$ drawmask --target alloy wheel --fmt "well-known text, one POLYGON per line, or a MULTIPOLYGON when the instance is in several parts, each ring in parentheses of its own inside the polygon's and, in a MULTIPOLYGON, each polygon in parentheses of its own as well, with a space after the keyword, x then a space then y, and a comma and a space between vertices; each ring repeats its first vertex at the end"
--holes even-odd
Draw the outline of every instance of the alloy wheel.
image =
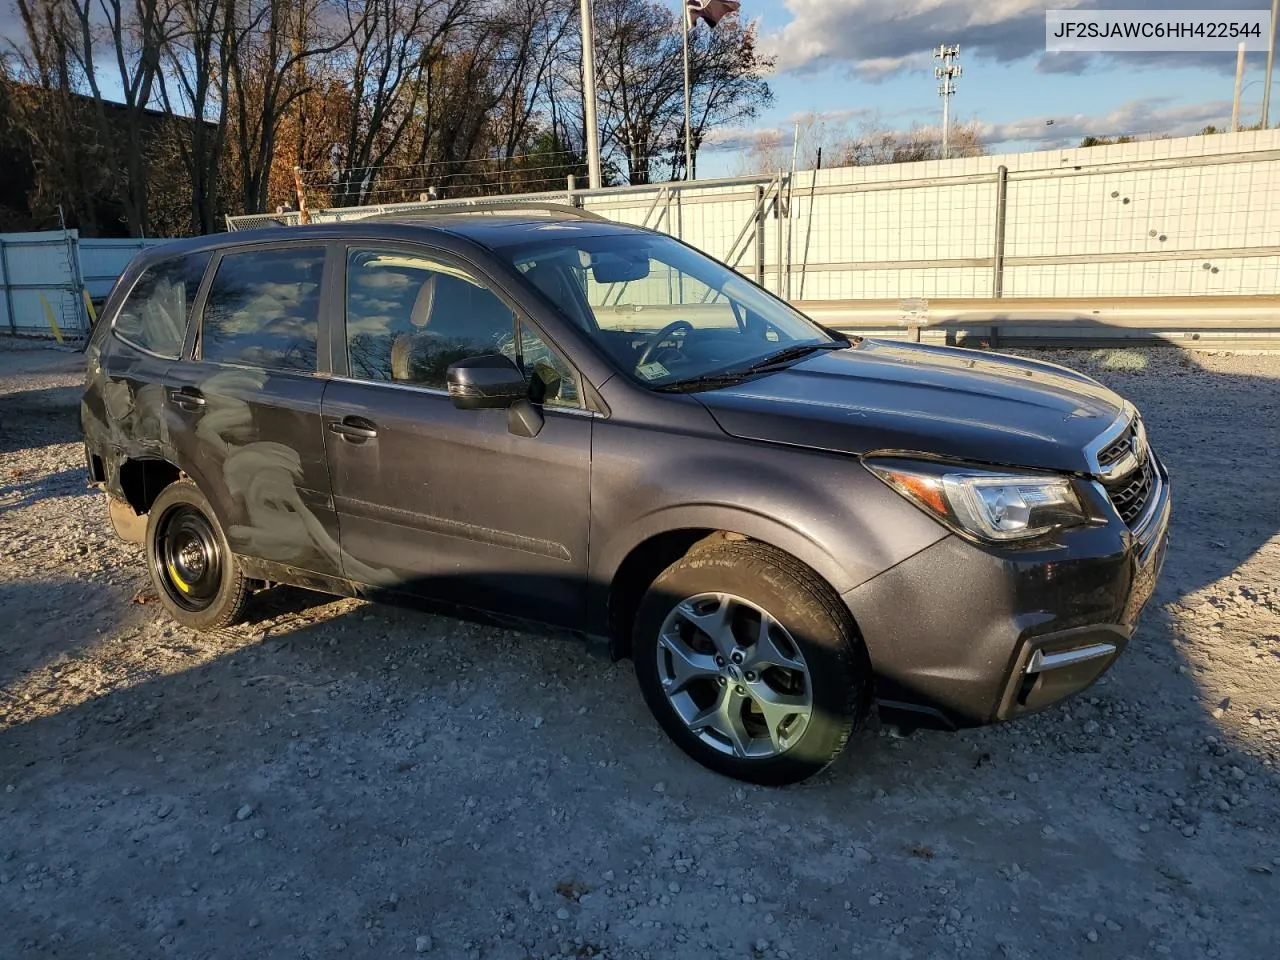
POLYGON ((723 593, 705 593, 687 598, 673 607, 664 621, 657 644, 658 673, 664 692, 677 715, 702 742, 723 753, 746 759, 767 759, 783 754, 801 739, 812 715, 813 695, 808 668, 798 646, 784 626, 766 611, 749 600, 723 593))

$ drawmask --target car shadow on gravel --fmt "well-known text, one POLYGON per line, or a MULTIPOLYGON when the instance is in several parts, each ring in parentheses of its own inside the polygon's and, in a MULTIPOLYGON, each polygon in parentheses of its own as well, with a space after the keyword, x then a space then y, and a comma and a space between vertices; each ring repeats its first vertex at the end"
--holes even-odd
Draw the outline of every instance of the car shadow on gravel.
POLYGON ((80 442, 81 438, 78 409, 81 387, 55 387, 0 394, 0 454, 10 453, 62 443, 80 442))
MULTIPOLYGON (((906 898, 948 887, 961 910, 1020 907, 1015 930, 1063 931, 1060 909, 1103 914, 1124 924, 1124 955, 1148 955, 1144 896, 1192 915, 1206 905, 1241 921, 1231 934, 1243 949, 1222 956, 1264 955, 1274 878, 1274 775, 1237 750, 1193 702, 1196 690, 1158 615, 1144 623, 1137 646, 1103 684, 1061 709, 1006 726, 957 734, 858 735, 831 771, 795 789, 749 788, 700 768, 665 740, 643 707, 628 663, 613 664, 543 635, 488 628, 409 610, 358 605, 335 616, 278 625, 256 640, 261 624, 205 639, 177 636, 173 643, 206 644, 210 659, 0 731, 0 817, 11 828, 0 845, 0 872, 23 870, 23 885, 0 886, 16 956, 49 955, 53 929, 68 956, 131 945, 143 950, 168 935, 186 955, 218 947, 236 955, 388 955, 429 927, 438 943, 477 940, 497 909, 510 909, 533 888, 558 907, 553 887, 593 869, 694 856, 713 878, 782 870, 792 887, 760 896, 781 916, 803 909, 813 922, 858 926, 837 904, 854 898, 866 917, 861 943, 888 935, 865 904, 886 889, 906 898), (713 829, 699 811, 724 810, 713 829)), ((715 896, 711 882, 682 877, 684 899, 715 896)), ((1160 912, 1174 942, 1188 933, 1160 912)))
POLYGON ((0 644, 0 690, 10 689, 16 682, 37 672, 50 673, 65 663, 79 657, 84 651, 137 616, 137 608, 129 604, 129 592, 117 586, 86 579, 0 580, 0 614, 4 639, 0 644))
POLYGON ((20 509, 42 499, 57 497, 93 497, 98 492, 88 487, 86 472, 83 468, 73 468, 53 473, 40 474, 28 479, 26 473, 12 473, 0 483, 0 514, 20 509))

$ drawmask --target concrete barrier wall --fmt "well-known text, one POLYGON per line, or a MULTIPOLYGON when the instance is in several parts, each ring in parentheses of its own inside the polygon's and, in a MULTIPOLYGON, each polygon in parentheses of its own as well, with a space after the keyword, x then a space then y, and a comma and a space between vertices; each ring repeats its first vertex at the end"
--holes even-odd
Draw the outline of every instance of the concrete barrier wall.
MULTIPOLYGON (((1196 300, 1280 295, 1280 129, 944 161, 843 168, 723 180, 502 197, 503 202, 570 202, 614 220, 658 228, 724 260, 792 301, 875 305, 878 314, 895 315, 902 299, 1009 301, 1008 318, 1037 320, 1014 302, 1053 300, 1079 310, 1107 298, 1150 298, 1171 315, 1193 312, 1196 300)), ((101 300, 136 252, 157 240, 81 240, 74 231, 0 235, 0 332, 50 333, 43 303, 48 302, 56 323, 71 335, 88 328, 82 290, 101 300)), ((645 281, 628 284, 619 305, 670 303, 679 278, 656 273, 645 281)), ((313 222, 358 219, 380 211, 428 209, 431 203, 315 211, 313 222)), ((299 221, 296 214, 230 218, 235 229, 299 221)))
MULTIPOLYGON (((914 298, 977 298, 1212 297, 1280 294, 1280 129, 943 161, 842 168, 752 178, 503 197, 498 200, 573 202, 615 220, 655 227, 681 238, 795 300, 864 300, 914 298), (756 218, 758 190, 765 192, 764 215, 756 218)), ((358 218, 375 212, 429 208, 431 204, 314 211, 313 222, 358 218)), ((296 214, 232 218, 233 229, 272 222, 298 222, 296 214)), ((650 284, 656 302, 661 302, 666 281, 650 284)))
POLYGON ((152 239, 80 239, 76 230, 7 234, 0 234, 0 333, 55 336, 82 337, 89 328, 89 313, 83 298, 85 290, 93 301, 102 301, 132 258, 144 247, 164 241, 152 239))

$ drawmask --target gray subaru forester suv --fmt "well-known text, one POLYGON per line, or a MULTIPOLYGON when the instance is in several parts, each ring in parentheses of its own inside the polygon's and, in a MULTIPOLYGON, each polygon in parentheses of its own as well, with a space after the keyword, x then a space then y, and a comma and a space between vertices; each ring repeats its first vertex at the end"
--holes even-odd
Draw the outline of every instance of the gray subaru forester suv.
POLYGON ((399 216, 190 239, 148 248, 121 277, 90 339, 82 417, 90 482, 103 486, 116 533, 142 545, 159 598, 175 621, 201 631, 236 622, 253 590, 276 583, 474 615, 498 615, 608 638, 615 658, 629 657, 655 720, 694 760, 729 776, 770 785, 798 781, 825 767, 877 706, 950 727, 998 722, 1041 709, 1090 685, 1122 654, 1161 568, 1170 508, 1169 480, 1134 407, 1090 378, 1060 366, 974 351, 847 337, 821 326, 726 266, 668 236, 564 209, 399 216))

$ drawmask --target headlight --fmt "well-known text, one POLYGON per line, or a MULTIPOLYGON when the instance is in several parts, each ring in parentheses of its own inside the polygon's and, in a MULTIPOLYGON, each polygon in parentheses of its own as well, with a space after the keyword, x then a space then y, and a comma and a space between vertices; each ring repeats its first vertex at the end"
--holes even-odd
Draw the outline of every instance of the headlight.
POLYGON ((867 459, 862 462, 873 473, 895 490, 958 532, 984 541, 1005 542, 1034 538, 1059 529, 1089 522, 1090 518, 1069 478, 1048 474, 1021 473, 961 467, 950 464, 894 459, 867 459))

